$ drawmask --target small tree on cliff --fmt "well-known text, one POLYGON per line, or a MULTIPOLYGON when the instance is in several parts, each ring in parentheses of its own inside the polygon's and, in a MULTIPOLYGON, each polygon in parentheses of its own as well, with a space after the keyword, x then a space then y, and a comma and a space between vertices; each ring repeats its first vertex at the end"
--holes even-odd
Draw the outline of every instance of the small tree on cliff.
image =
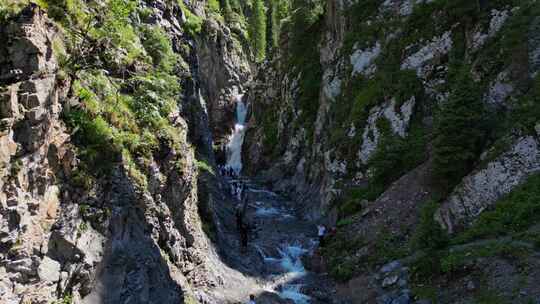
POLYGON ((264 0, 255 0, 253 6, 253 11, 250 20, 249 34, 254 55, 257 62, 264 60, 266 56, 266 47, 267 43, 266 34, 267 29, 266 28, 267 24, 266 17, 266 9, 264 5, 264 0))
POLYGON ((458 182, 465 174, 471 170, 481 150, 486 133, 484 126, 484 107, 480 92, 470 75, 469 68, 470 67, 466 66, 459 69, 453 78, 452 85, 452 91, 449 98, 441 108, 437 118, 435 128, 434 151, 434 164, 435 174, 443 187, 447 190, 458 182))

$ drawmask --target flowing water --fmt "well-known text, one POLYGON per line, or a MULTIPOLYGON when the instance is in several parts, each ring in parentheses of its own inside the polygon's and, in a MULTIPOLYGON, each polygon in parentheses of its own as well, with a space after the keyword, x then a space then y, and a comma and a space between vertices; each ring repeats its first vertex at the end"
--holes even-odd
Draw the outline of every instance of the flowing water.
MULTIPOLYGON (((233 169, 239 177, 226 179, 230 185, 241 182, 246 186, 247 204, 244 219, 256 228, 250 234, 250 240, 247 253, 240 256, 238 260, 247 268, 256 269, 256 274, 259 278, 260 292, 266 292, 275 295, 285 303, 308 304, 331 303, 327 300, 316 299, 311 295, 315 290, 328 289, 327 281, 324 276, 310 272, 306 268, 303 261, 305 257, 313 254, 318 245, 316 239, 316 223, 304 219, 299 216, 294 208, 295 204, 250 180, 239 176, 242 169, 242 147, 245 131, 245 124, 247 108, 242 99, 242 94, 236 97, 236 120, 235 129, 229 140, 227 147, 227 166, 233 169)), ((243 206, 240 198, 231 195, 236 206, 243 206)))
POLYGON ((236 107, 236 121, 233 133, 229 138, 229 142, 227 146, 227 161, 226 165, 234 170, 238 175, 242 169, 242 159, 241 155, 242 149, 242 145, 244 140, 245 132, 245 123, 247 112, 247 107, 242 100, 243 95, 239 95, 235 97, 236 107))

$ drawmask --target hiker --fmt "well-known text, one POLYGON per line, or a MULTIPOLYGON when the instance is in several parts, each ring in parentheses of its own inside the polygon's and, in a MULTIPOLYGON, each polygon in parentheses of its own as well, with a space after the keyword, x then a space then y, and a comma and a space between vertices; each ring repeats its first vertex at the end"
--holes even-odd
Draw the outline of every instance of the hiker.
POLYGON ((255 300, 255 296, 252 294, 250 294, 248 303, 246 304, 256 304, 255 300))
POLYGON ((324 246, 324 241, 326 230, 326 226, 323 224, 317 226, 318 232, 319 245, 320 247, 324 246))

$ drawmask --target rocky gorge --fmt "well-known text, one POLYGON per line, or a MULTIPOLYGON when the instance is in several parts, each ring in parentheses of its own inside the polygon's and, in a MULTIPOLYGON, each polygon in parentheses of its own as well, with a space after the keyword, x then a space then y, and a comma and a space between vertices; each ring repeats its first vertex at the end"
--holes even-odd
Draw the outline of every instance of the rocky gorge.
POLYGON ((256 303, 536 303, 540 302, 540 53, 540 4, 533 0, 364 0, 207 0, 68 0, 26 1, 4 0, 0 4, 0 303, 245 303, 252 294, 256 303), (239 209, 250 225, 249 243, 243 251, 236 220, 239 209), (329 229, 324 244, 318 243, 316 226, 324 223, 329 229))

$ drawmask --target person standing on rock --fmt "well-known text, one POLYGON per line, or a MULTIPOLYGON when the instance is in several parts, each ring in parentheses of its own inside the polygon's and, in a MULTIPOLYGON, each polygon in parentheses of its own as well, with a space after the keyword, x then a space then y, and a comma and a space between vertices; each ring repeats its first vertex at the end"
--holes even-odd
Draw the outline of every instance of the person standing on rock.
POLYGON ((320 247, 324 246, 324 241, 326 230, 326 226, 323 224, 317 226, 318 232, 319 245, 320 247))

